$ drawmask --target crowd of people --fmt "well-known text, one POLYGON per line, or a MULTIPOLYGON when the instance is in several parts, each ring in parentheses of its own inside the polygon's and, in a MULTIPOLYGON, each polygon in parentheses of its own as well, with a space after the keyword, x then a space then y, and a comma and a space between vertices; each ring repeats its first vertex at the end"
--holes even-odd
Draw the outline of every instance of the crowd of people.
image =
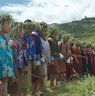
POLYGON ((89 45, 78 43, 74 43, 73 44, 71 35, 65 35, 58 41, 56 38, 58 35, 60 33, 55 30, 52 30, 47 38, 47 31, 48 27, 46 23, 42 22, 38 24, 37 23, 35 27, 31 24, 31 20, 26 20, 23 24, 21 23, 16 22, 12 24, 11 23, 11 18, 8 17, 10 16, 5 15, 1 15, 0 18, 0 96, 8 96, 8 94, 11 96, 28 96, 28 90, 32 91, 31 92, 31 96, 37 96, 38 94, 41 96, 45 96, 45 88, 46 90, 45 82, 46 80, 50 81, 49 89, 53 90, 56 88, 61 86, 62 82, 72 80, 89 74, 90 75, 94 75, 95 73, 95 47, 92 47, 89 43, 89 45), (11 25, 11 27, 10 28, 10 23, 11 25))

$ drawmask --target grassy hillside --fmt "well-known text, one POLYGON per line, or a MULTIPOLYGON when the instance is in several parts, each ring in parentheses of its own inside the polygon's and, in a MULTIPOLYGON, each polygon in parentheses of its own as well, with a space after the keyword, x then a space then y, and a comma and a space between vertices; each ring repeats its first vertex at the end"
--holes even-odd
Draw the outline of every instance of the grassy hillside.
POLYGON ((94 44, 95 46, 95 18, 85 18, 79 21, 75 21, 67 23, 61 24, 52 24, 55 26, 60 30, 62 34, 65 33, 69 33, 74 35, 75 37, 76 38, 83 42, 85 41, 85 42, 94 44))

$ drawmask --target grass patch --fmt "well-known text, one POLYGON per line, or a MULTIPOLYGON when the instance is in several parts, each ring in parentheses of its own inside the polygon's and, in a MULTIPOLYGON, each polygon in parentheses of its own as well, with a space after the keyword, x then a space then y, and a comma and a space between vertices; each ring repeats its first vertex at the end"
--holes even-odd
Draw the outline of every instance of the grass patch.
MULTIPOLYGON (((68 82, 67 82, 63 84, 62 85, 61 87, 56 89, 52 92, 47 91, 46 94, 46 96, 95 96, 95 76, 91 76, 93 77, 90 76, 89 77, 81 78, 80 80, 76 80, 68 82)), ((45 84, 47 85, 50 83, 45 84)))

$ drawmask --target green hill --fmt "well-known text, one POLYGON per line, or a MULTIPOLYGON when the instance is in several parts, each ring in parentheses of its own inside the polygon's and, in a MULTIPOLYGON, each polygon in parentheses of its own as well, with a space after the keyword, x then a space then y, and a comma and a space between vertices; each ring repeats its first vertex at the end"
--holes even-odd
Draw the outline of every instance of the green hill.
POLYGON ((86 18, 79 20, 81 21, 75 21, 67 23, 61 24, 53 24, 54 27, 55 25, 58 29, 58 31, 59 29, 62 34, 64 33, 68 33, 73 34, 75 38, 76 38, 82 42, 84 42, 91 43, 95 45, 95 18, 90 18, 84 17, 86 18))

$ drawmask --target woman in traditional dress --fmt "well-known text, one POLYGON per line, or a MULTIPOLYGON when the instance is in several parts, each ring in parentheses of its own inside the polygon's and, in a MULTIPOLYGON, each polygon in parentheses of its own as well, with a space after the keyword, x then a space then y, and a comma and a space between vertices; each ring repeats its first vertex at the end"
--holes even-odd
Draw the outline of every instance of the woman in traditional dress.
POLYGON ((63 58, 64 57, 63 54, 61 52, 62 52, 62 45, 63 45, 63 43, 62 40, 58 42, 58 47, 59 47, 59 59, 58 59, 58 63, 59 63, 59 81, 62 82, 64 80, 64 76, 66 71, 66 66, 64 66, 65 65, 63 60, 64 58, 63 58), (62 56, 63 56, 63 57, 62 56))
POLYGON ((40 96, 41 94, 44 95, 45 84, 45 80, 47 77, 47 71, 48 65, 50 61, 50 48, 49 43, 47 39, 47 24, 44 22, 42 22, 40 23, 41 27, 41 33, 40 31, 42 45, 43 46, 42 51, 42 57, 43 59, 42 60, 43 64, 42 64, 44 71, 45 76, 44 79, 41 80, 40 87, 40 96))
MULTIPOLYGON (((13 95, 17 96, 19 95, 20 96, 27 96, 28 82, 28 61, 26 55, 25 43, 22 38, 23 33, 22 30, 22 24, 19 24, 16 26, 17 28, 16 32, 14 32, 13 36, 14 34, 14 39, 11 40, 12 41, 13 40, 13 44, 10 44, 13 46, 11 46, 13 50, 14 63, 15 67, 16 75, 15 73, 17 80, 18 81, 15 83, 18 83, 12 86, 11 84, 9 87, 10 87, 9 91, 10 89, 9 93, 10 91, 11 96, 15 96, 13 95), (16 95, 17 93, 18 95, 16 95), (18 89, 15 89, 16 88, 18 89), (18 91, 15 91, 16 90, 18 91)), ((8 82, 11 83, 11 82, 12 81, 8 82)))
MULTIPOLYGON (((16 77, 15 83, 14 81, 13 83, 11 78, 8 79, 8 88, 7 86, 8 90, 8 94, 10 94, 10 96, 19 96, 20 95, 19 92, 20 89, 19 88, 18 80, 16 79, 18 79, 17 66, 16 68, 17 62, 17 45, 14 38, 13 33, 14 31, 13 28, 11 29, 13 32, 11 32, 10 36, 11 34, 10 39, 8 43, 10 44, 10 45, 12 49, 12 54, 14 67, 15 79, 16 77)), ((14 25, 15 25, 15 24, 14 23, 14 25)), ((16 26, 15 27, 16 29, 16 26)))
POLYGON ((74 45, 75 44, 71 43, 69 48, 71 48, 67 51, 69 51, 69 58, 67 58, 66 63, 66 80, 71 80, 72 79, 73 71, 73 59, 72 52, 72 48, 74 45))
MULTIPOLYGON (((58 74, 57 71, 57 67, 56 69, 57 66, 55 64, 55 59, 53 55, 51 55, 50 59, 49 68, 48 66, 50 78, 50 87, 51 89, 55 88, 54 82, 56 79, 56 75, 58 74)), ((50 45, 50 51, 52 51, 51 46, 52 46, 54 41, 50 38, 49 37, 48 41, 50 45)))
POLYGON ((12 78, 12 82, 14 82, 14 78, 13 80, 14 76, 14 73, 13 69, 14 67, 12 57, 12 51, 10 45, 9 45, 7 40, 4 35, 7 34, 8 34, 10 28, 9 24, 10 26, 10 21, 11 19, 9 15, 0 15, 0 96, 8 96, 7 89, 7 82, 8 78, 12 78), (1 86, 2 84, 2 88, 1 86))
POLYGON ((82 62, 81 58, 82 58, 81 54, 80 45, 78 42, 76 45, 77 49, 76 47, 76 54, 78 62, 77 63, 77 67, 76 72, 77 70, 78 75, 81 75, 82 69, 82 62))
POLYGON ((71 61, 69 62, 66 61, 71 58, 70 46, 70 42, 69 42, 71 38, 71 35, 67 34, 65 35, 64 36, 62 40, 61 50, 61 54, 62 53, 64 57, 63 62, 61 65, 62 65, 62 68, 61 69, 63 74, 62 74, 64 78, 62 79, 66 80, 65 79, 69 80, 71 75, 70 76, 71 72, 71 61))
MULTIPOLYGON (((38 24, 35 26, 35 30, 33 31, 31 28, 31 22, 30 24, 29 22, 25 24, 24 32, 25 32, 24 36, 23 37, 24 40, 27 44, 27 56, 30 60, 31 58, 31 62, 30 62, 32 66, 31 74, 32 72, 31 76, 32 88, 32 96, 35 96, 37 93, 37 87, 40 91, 41 90, 40 87, 41 84, 43 80, 45 75, 44 72, 43 66, 40 64, 42 64, 41 60, 42 56, 42 43, 40 37, 40 24, 38 24), (27 26, 28 25, 30 26, 27 26)), ((43 87, 42 88, 43 90, 43 87)))
POLYGON ((52 89, 56 87, 58 87, 59 71, 58 57, 59 55, 58 48, 58 43, 56 37, 58 34, 57 30, 53 29, 52 31, 51 29, 51 33, 50 38, 51 38, 50 45, 50 50, 51 54, 50 52, 51 59, 50 66, 49 65, 50 77, 50 82, 51 80, 50 85, 51 90, 52 89), (54 81, 56 80, 56 85, 54 85, 54 81), (51 43, 51 41, 52 41, 52 42, 51 43))
POLYGON ((87 73, 87 67, 86 56, 87 58, 86 53, 86 49, 85 44, 82 44, 81 49, 82 62, 82 75, 86 75, 87 73))
POLYGON ((42 53, 42 54, 45 59, 44 69, 45 71, 45 75, 47 78, 47 67, 50 61, 50 48, 49 43, 47 39, 47 24, 45 22, 41 22, 41 32, 42 30, 41 35, 41 40, 43 48, 42 53))
POLYGON ((73 71, 72 78, 73 80, 73 76, 75 78, 79 77, 79 73, 78 75, 79 70, 79 66, 80 62, 79 62, 77 57, 79 57, 81 56, 76 54, 80 54, 79 53, 77 49, 77 47, 74 43, 73 46, 71 48, 71 53, 73 58, 72 71, 73 71))
POLYGON ((92 45, 88 45, 87 48, 87 68, 88 74, 90 74, 91 76, 92 72, 92 54, 91 49, 92 51, 91 46, 92 45))

